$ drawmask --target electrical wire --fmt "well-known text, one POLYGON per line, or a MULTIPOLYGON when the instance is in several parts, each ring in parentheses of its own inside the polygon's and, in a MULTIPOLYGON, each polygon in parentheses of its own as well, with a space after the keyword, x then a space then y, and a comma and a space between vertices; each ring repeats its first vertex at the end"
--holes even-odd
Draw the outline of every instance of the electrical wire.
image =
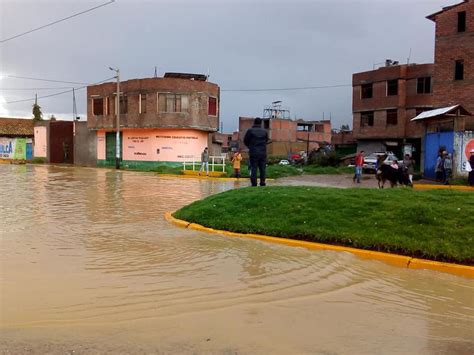
POLYGON ((7 78, 22 79, 28 80, 41 81, 59 83, 72 84, 83 85, 87 85, 88 83, 81 82, 65 81, 51 79, 47 79, 30 77, 23 76, 9 75, 4 75, 3 77, 7 78))
POLYGON ((30 30, 13 36, 5 39, 0 40, 0 43, 4 43, 11 40, 28 34, 39 30, 53 25, 64 21, 72 18, 86 13, 115 2, 115 0, 110 0, 109 2, 99 5, 72 15, 55 21, 39 27, 30 30))
POLYGON ((33 91, 48 90, 52 90, 69 89, 70 87, 71 86, 66 86, 64 87, 45 87, 27 88, 0 88, 0 91, 33 91))
POLYGON ((273 88, 251 89, 222 89, 219 91, 224 92, 260 92, 269 91, 267 92, 276 91, 288 91, 305 90, 322 89, 331 88, 348 87, 353 85, 351 84, 340 84, 342 85, 338 85, 316 86, 300 87, 278 88, 273 88))
MULTIPOLYGON (((36 99, 40 99, 52 97, 72 92, 74 90, 80 90, 86 88, 90 84, 86 84, 86 85, 79 87, 71 88, 71 89, 60 92, 47 95, 40 96, 36 98, 32 98, 19 100, 11 101, 7 101, 6 104, 9 104, 18 103, 31 101, 36 99)), ((117 78, 114 76, 95 83, 91 84, 90 85, 95 85, 103 83, 115 78, 117 78)))

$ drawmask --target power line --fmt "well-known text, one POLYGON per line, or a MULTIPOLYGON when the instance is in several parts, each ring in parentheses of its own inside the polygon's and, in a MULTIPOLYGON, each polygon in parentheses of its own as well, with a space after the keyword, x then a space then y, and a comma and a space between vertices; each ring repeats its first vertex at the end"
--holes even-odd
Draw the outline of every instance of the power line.
POLYGON ((52 90, 69 89, 70 87, 71 86, 66 86, 64 87, 45 87, 27 88, 0 88, 0 91, 33 91, 48 90, 52 90))
POLYGON ((4 43, 11 40, 28 34, 39 30, 53 25, 64 21, 83 14, 94 10, 112 3, 116 1, 115 0, 111 0, 108 2, 100 5, 80 12, 64 18, 55 21, 39 27, 30 30, 13 36, 5 39, 0 40, 0 43, 4 43))
MULTIPOLYGON (((52 97, 72 92, 74 90, 80 90, 85 88, 89 85, 87 83, 86 85, 79 87, 71 88, 71 89, 60 92, 42 96, 37 97, 38 100, 39 99, 52 97)), ((13 101, 9 101, 5 103, 8 104, 18 103, 31 101, 36 99, 36 98, 28 98, 30 99, 25 99, 13 101)), ((90 85, 95 85, 100 84, 115 78, 115 76, 92 84, 90 85)))
POLYGON ((340 84, 342 85, 337 85, 317 86, 299 87, 277 88, 270 88, 248 89, 221 89, 222 92, 249 92, 280 91, 289 91, 304 90, 323 89, 330 88, 349 87, 353 85, 351 84, 340 84))
POLYGON ((23 76, 9 75, 4 75, 5 78, 23 79, 28 80, 39 81, 52 82, 59 83, 72 84, 83 85, 87 85, 88 83, 81 82, 65 81, 51 79, 47 79, 30 77, 23 76))

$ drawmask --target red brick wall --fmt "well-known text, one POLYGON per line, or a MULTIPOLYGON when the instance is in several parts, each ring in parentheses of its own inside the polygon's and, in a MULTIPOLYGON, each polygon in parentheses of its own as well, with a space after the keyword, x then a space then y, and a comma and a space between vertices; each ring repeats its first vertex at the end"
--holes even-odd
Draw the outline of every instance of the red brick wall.
MULTIPOLYGON (((129 128, 193 128, 211 131, 217 131, 219 124, 219 115, 220 107, 219 98, 220 90, 218 85, 208 82, 177 78, 150 78, 130 80, 120 83, 120 91, 127 95, 128 106, 127 114, 120 114, 120 125, 129 128), (189 96, 188 111, 179 113, 169 113, 157 112, 157 93, 168 93, 185 94, 189 96), (208 116, 208 100, 210 96, 218 98, 218 116, 208 116), (146 94, 146 113, 139 114, 139 94, 146 94)), ((115 111, 115 101, 116 83, 107 83, 87 87, 88 111, 88 129, 114 129, 116 120, 115 111), (104 97, 109 97, 110 104, 109 115, 94 116, 92 110, 92 96, 104 97)))
POLYGON ((432 77, 434 68, 433 64, 425 64, 417 65, 414 64, 410 65, 400 65, 388 67, 383 67, 376 70, 360 73, 353 74, 353 131, 355 139, 364 139, 417 138, 422 136, 423 132, 422 125, 410 122, 411 118, 415 117, 415 108, 419 107, 428 108, 432 108, 432 94, 417 94, 417 78, 422 77, 432 77), (360 122, 361 111, 374 111, 374 126, 361 127, 360 122), (398 115, 397 125, 388 125, 386 121, 386 109, 397 109, 398 115), (361 85, 367 83, 373 83, 373 93, 372 98, 364 99, 361 98, 361 85), (398 79, 398 95, 391 96, 387 96, 387 81, 398 79))
POLYGON ((435 16, 436 27, 435 48, 434 96, 434 106, 439 107, 448 106, 454 104, 462 104, 466 109, 472 113, 474 112, 474 1, 470 1, 444 11, 435 16), (454 81, 454 74, 455 60, 464 59, 464 80, 460 81, 454 81), (466 11, 466 32, 457 33, 457 12, 466 11))

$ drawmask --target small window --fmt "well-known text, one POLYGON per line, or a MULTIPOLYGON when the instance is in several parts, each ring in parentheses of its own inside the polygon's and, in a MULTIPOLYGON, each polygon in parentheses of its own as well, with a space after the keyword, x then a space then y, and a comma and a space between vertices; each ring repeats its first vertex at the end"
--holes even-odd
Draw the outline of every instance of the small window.
POLYGON ((92 99, 93 111, 93 115, 96 116, 102 116, 103 114, 103 98, 94 98, 92 99))
POLYGON ((394 96, 398 95, 398 80, 391 80, 387 81, 387 96, 394 96))
POLYGON ((454 80, 463 80, 464 78, 464 61, 462 60, 456 60, 455 63, 455 75, 454 80))
POLYGON ((182 112, 187 108, 188 103, 187 96, 178 94, 174 94, 158 93, 158 112, 165 112, 169 113, 182 112), (185 106, 187 107, 183 107, 183 103, 185 106))
POLYGON ((127 114, 128 112, 128 99, 126 95, 121 95, 120 98, 120 114, 127 114))
POLYGON ((422 77, 417 79, 417 94, 426 94, 431 93, 431 77, 422 77))
POLYGON ((464 11, 457 13, 458 17, 457 30, 459 32, 465 32, 466 30, 466 12, 464 11))
POLYGON ((372 111, 368 111, 364 112, 361 112, 361 127, 369 126, 373 126, 374 124, 374 112, 372 111))
POLYGON ((372 98, 373 92, 373 84, 371 83, 369 84, 365 84, 361 85, 361 98, 364 99, 372 98))
POLYGON ((110 99, 108 95, 105 99, 105 114, 106 116, 110 114, 110 99))
POLYGON ((391 109, 386 111, 386 119, 387 125, 397 125, 398 118, 398 114, 397 109, 391 109))
POLYGON ((208 115, 215 116, 217 116, 217 99, 214 97, 209 97, 208 104, 208 115))
POLYGON ((147 97, 147 95, 145 94, 139 94, 139 114, 146 113, 147 97))

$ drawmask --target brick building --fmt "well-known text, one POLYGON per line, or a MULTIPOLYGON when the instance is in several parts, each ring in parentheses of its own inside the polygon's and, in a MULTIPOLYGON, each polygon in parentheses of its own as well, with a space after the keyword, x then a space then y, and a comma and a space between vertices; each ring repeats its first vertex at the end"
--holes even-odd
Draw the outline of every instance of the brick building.
MULTIPOLYGON (((120 129, 122 133, 121 156, 123 165, 127 167, 150 167, 166 164, 176 164, 185 160, 200 159, 200 154, 206 146, 212 147, 213 135, 219 128, 219 104, 220 90, 218 85, 207 81, 207 76, 198 74, 167 73, 161 78, 134 79, 120 83, 120 129)), ((88 128, 97 132, 97 165, 114 165, 115 158, 116 114, 116 83, 111 82, 87 87, 88 113, 87 118, 88 128)))
POLYGON ((428 19, 434 21, 436 25, 435 34, 435 57, 434 72, 433 105, 436 107, 445 107, 460 104, 469 112, 474 112, 474 0, 466 0, 451 6, 445 7, 440 11, 427 16, 428 19))
POLYGON ((386 66, 370 71, 353 74, 353 133, 358 145, 358 150, 362 149, 369 153, 377 151, 393 151, 401 155, 404 148, 414 150, 415 159, 420 152, 423 133, 423 125, 418 122, 409 121, 422 111, 433 109, 432 80, 434 64, 422 64, 398 65, 398 63, 387 60, 386 66))
MULTIPOLYGON (((262 121, 262 127, 268 130, 269 136, 272 143, 268 145, 267 150, 268 155, 275 156, 287 156, 289 153, 316 149, 323 145, 331 144, 331 121, 327 120, 315 121, 307 121, 300 119, 296 120, 273 118, 264 118, 262 121)), ((251 117, 239 117, 239 132, 238 136, 239 142, 239 147, 245 150, 246 148, 243 143, 243 139, 247 130, 252 127, 255 118, 251 117)))

